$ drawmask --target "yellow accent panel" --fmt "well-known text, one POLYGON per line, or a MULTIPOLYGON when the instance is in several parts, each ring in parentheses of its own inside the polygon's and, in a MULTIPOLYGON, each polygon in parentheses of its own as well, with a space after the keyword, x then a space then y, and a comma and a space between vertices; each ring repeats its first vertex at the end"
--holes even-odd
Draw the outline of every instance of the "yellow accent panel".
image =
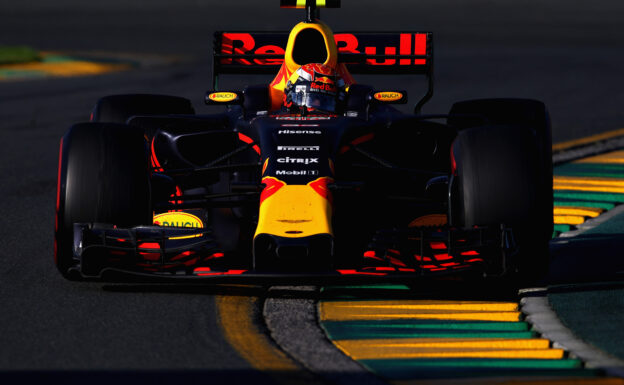
POLYGON ((555 206, 554 209, 554 215, 569 215, 576 216, 595 217, 599 216, 604 210, 600 208, 586 207, 577 207, 559 206, 555 206))
POLYGON ((332 207, 328 200, 321 196, 310 185, 285 185, 272 195, 265 199, 260 206, 259 220, 255 235, 264 234, 269 234, 284 237, 297 238, 320 234, 333 234, 331 223, 332 207))
POLYGON ((563 349, 549 349, 550 341, 546 339, 432 339, 399 339, 343 340, 333 341, 335 345, 355 360, 368 359, 432 358, 523 358, 546 359, 563 359, 563 349))
POLYGON ((403 98, 403 94, 399 92, 393 91, 385 91, 381 92, 377 92, 372 96, 377 100, 384 102, 390 102, 399 100, 403 98))
POLYGON ((321 302, 327 308, 342 308, 346 309, 353 308, 383 308, 428 310, 437 311, 441 310, 462 311, 518 311, 518 304, 513 302, 474 301, 419 300, 405 300, 401 301, 395 300, 387 300, 385 301, 341 301, 321 302))
POLYGON ((595 177, 576 177, 554 176, 553 183, 560 184, 576 184, 583 185, 600 186, 607 187, 605 186, 616 187, 624 187, 624 180, 617 178, 595 177))
POLYGON ((238 95, 236 93, 232 92, 215 92, 208 95, 209 99, 214 101, 217 102, 229 102, 238 99, 238 95))
POLYGON ((551 147, 553 151, 559 151, 578 146, 594 142, 596 141, 608 139, 624 135, 624 128, 606 132, 600 134, 594 135, 587 137, 564 142, 555 144, 551 147))
POLYGON ((581 224, 585 222, 585 218, 583 216, 565 215, 555 215, 553 219, 554 220, 554 224, 562 224, 577 225, 581 224))
POLYGON ((327 49, 328 56, 326 60, 323 64, 335 68, 338 61, 338 53, 332 30, 324 23, 320 21, 316 21, 313 23, 302 22, 293 27, 290 33, 285 53, 285 59, 284 63, 291 74, 302 65, 307 63, 296 63, 292 57, 294 45, 297 37, 300 32, 306 29, 314 29, 320 32, 324 36, 326 51, 327 49))
POLYGON ((305 8, 306 4, 306 0, 297 0, 297 2, 296 6, 299 8, 305 8))
POLYGON ((489 338, 400 338, 396 339, 376 339, 354 340, 334 340, 333 342, 348 350, 367 348, 427 349, 447 350, 454 349, 506 350, 515 349, 548 349, 550 346, 550 340, 541 338, 521 339, 489 338))
POLYGON ((517 303, 500 303, 457 301, 406 301, 400 305, 398 301, 370 301, 356 302, 338 301, 336 302, 321 302, 319 310, 321 321, 337 320, 335 321, 360 320, 407 319, 431 319, 464 320, 507 321, 519 321, 521 313, 517 309, 517 303))
POLYGON ((485 349, 416 349, 402 350, 373 347, 364 347, 353 349, 346 349, 338 344, 336 345, 347 355, 356 360, 375 359, 409 359, 454 358, 497 358, 520 359, 562 359, 564 354, 563 349, 521 349, 507 350, 485 349))
POLYGON ((553 188, 556 190, 562 190, 585 191, 596 192, 619 193, 624 193, 624 187, 600 186, 596 186, 586 185, 574 183, 553 183, 553 188))
MULTIPOLYGON (((153 224, 156 225, 166 227, 176 227, 199 228, 203 228, 203 222, 196 216, 192 214, 183 212, 168 212, 159 214, 153 216, 153 224)), ((172 240, 194 238, 203 236, 201 233, 196 235, 169 237, 167 238, 172 240)))
POLYGON ((203 228, 203 222, 196 216, 192 214, 183 212, 168 212, 164 213, 161 213, 153 216, 153 224, 166 227, 184 227, 199 228, 203 228))
POLYGON ((620 150, 621 151, 615 151, 608 153, 595 156, 584 158, 576 161, 573 163, 599 163, 616 164, 620 164, 624 163, 624 151, 620 150))

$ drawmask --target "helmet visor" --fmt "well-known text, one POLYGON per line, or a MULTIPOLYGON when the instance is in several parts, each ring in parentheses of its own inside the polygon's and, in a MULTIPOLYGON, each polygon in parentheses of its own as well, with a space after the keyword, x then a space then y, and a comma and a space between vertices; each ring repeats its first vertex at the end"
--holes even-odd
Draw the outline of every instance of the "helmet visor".
POLYGON ((335 94, 319 92, 311 92, 305 87, 298 86, 293 101, 297 106, 305 106, 312 109, 329 112, 336 112, 336 96, 335 94))

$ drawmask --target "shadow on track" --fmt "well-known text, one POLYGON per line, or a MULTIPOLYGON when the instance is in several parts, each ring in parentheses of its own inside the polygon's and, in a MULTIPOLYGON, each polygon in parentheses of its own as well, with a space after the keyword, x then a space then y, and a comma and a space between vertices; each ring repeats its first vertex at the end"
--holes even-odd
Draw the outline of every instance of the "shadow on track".
POLYGON ((624 250, 624 234, 618 233, 591 233, 587 232, 572 238, 559 238, 552 242, 551 249, 552 260, 548 284, 565 284, 589 282, 597 282, 620 281, 624 278, 624 258, 622 258, 622 250, 624 250))
POLYGON ((210 384, 245 385, 250 384, 269 385, 293 383, 297 384, 296 379, 297 371, 283 372, 271 371, 263 372, 252 370, 159 370, 152 371, 139 370, 69 370, 65 371, 18 371, 0 372, 0 382, 7 384, 25 383, 30 384, 44 384, 61 383, 65 385, 82 385, 86 383, 93 385, 108 385, 112 384, 121 385, 129 384, 136 385, 148 384, 152 385, 181 384, 210 384))
POLYGON ((178 294, 201 295, 217 295, 240 296, 252 296, 259 297, 264 296, 268 288, 263 286, 233 285, 206 285, 194 284, 192 285, 184 284, 108 284, 102 286, 102 290, 110 292, 123 293, 165 293, 178 294))
POLYGON ((168 284, 109 284, 101 286, 103 291, 121 293, 165 293, 195 295, 220 295, 271 298, 328 300, 335 299, 408 299, 469 300, 513 301, 517 299, 517 286, 498 280, 488 279, 484 280, 462 281, 458 280, 429 280, 421 282, 408 282, 388 284, 315 286, 307 290, 302 290, 305 286, 298 285, 280 286, 272 286, 270 291, 268 286, 228 285, 218 285, 196 284, 190 285, 168 284))

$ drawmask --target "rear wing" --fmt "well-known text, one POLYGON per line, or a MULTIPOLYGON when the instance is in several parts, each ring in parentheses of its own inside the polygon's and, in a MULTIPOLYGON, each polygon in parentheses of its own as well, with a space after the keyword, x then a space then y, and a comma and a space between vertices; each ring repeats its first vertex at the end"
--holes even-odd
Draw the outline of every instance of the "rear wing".
MULTIPOLYGON (((350 32, 334 34, 339 54, 338 61, 345 64, 351 74, 393 74, 424 75, 428 82, 428 88, 425 94, 415 106, 416 113, 433 96, 433 48, 431 32, 350 32)), ((289 36, 289 32, 233 32, 215 31, 213 50, 213 89, 217 91, 219 76, 225 74, 277 74, 284 60, 285 50, 289 36)))

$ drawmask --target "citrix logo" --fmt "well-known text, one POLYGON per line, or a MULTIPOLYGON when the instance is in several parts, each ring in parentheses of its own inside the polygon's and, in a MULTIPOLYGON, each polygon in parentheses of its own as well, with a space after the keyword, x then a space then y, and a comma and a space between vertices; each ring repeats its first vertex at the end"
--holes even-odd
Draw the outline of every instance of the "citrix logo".
POLYGON ((318 158, 294 158, 286 157, 284 158, 279 158, 278 157, 277 162, 283 164, 318 164, 318 158))

